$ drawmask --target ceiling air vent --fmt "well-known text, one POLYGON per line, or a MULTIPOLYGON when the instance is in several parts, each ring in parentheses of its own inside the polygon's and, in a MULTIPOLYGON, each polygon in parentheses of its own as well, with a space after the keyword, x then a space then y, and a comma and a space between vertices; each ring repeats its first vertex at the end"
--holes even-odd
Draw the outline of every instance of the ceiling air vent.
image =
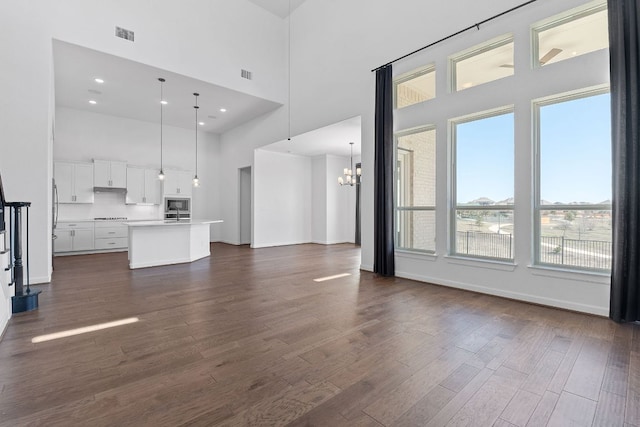
POLYGON ((249 71, 244 69, 241 69, 241 77, 250 80, 252 80, 252 72, 249 71))
POLYGON ((115 29, 115 35, 120 38, 134 42, 134 31, 129 30, 116 26, 115 29))

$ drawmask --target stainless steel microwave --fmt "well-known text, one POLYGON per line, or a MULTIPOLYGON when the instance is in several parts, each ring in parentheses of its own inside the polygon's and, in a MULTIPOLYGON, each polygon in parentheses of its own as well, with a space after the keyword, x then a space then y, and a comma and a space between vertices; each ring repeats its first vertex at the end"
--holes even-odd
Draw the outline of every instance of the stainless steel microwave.
POLYGON ((190 218, 191 210, 191 198, 165 198, 164 203, 165 219, 185 218, 190 218))

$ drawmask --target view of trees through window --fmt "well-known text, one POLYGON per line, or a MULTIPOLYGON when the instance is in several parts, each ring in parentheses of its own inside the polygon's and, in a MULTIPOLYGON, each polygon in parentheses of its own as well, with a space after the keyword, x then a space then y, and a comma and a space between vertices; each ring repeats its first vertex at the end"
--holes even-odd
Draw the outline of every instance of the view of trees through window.
MULTIPOLYGON (((506 33, 447 56, 447 79, 435 80, 437 61, 399 76, 395 80, 395 106, 399 115, 402 108, 429 100, 431 106, 444 106, 445 115, 432 117, 431 127, 403 131, 396 134, 396 245, 398 249, 436 253, 436 229, 447 227, 447 254, 508 262, 515 260, 515 238, 533 265, 578 270, 608 271, 611 267, 612 230, 611 205, 611 148, 610 103, 602 51, 608 47, 607 4, 600 0, 544 18, 528 25, 531 43, 523 43, 520 32, 506 33), (436 225, 436 128, 444 128, 448 123, 448 134, 439 136, 438 144, 447 145, 449 162, 438 167, 446 167, 447 182, 439 182, 437 187, 447 194, 447 206, 437 207, 449 221, 436 225), (492 105, 492 96, 476 96, 482 89, 475 87, 489 82, 506 97, 500 97, 500 105, 492 105), (554 78, 554 92, 549 92, 549 77, 559 66, 567 70, 554 78), (602 75, 593 75, 595 68, 585 69, 586 60, 602 68, 602 75), (575 87, 579 75, 592 83, 575 87), (435 99, 436 88, 451 95, 435 99), (513 90, 514 82, 526 91, 513 90), (476 112, 466 107, 479 104, 476 112)), ((419 107, 406 116, 412 118, 419 107)))
POLYGON ((569 100, 562 100, 539 107, 539 165, 540 194, 538 214, 539 222, 538 262, 542 264, 554 264, 595 269, 609 269, 611 262, 611 158, 610 97, 608 92, 569 100))
POLYGON ((456 254, 502 259, 512 259, 514 238, 513 228, 514 182, 514 114, 510 112, 476 119, 455 124, 455 225, 453 246, 456 254))

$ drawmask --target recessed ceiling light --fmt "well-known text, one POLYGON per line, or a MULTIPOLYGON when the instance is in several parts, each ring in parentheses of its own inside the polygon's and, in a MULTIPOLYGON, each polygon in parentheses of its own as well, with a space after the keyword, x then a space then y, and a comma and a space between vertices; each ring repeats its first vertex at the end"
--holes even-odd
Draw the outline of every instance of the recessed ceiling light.
POLYGON ((104 83, 104 80, 100 78, 95 78, 94 80, 95 82, 100 84, 104 83))
POLYGON ((165 100, 163 100, 162 99, 161 104, 166 105, 169 103, 165 100))
POLYGON ((97 104, 98 103, 94 100, 89 100, 89 103, 93 105, 97 104))
POLYGON ((220 112, 224 112, 223 113, 227 111, 227 109, 226 108, 222 108, 221 107, 220 112))
POLYGON ((206 123, 202 122, 197 123, 201 126, 206 125, 204 124, 206 123))

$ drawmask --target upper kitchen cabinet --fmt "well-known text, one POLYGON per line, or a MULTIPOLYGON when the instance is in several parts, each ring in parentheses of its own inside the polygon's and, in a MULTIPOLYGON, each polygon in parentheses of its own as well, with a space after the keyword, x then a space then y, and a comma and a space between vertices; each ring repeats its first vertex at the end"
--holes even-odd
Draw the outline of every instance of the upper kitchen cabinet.
POLYGON ((193 173, 189 171, 169 170, 165 170, 165 176, 163 188, 164 195, 187 197, 192 197, 192 183, 193 173))
POLYGON ((127 185, 126 204, 160 204, 161 196, 161 186, 158 177, 159 170, 153 169, 147 169, 140 167, 129 166, 127 169, 127 185))
POLYGON ((88 163, 54 162, 54 175, 57 191, 58 203, 94 203, 93 180, 94 176, 93 165, 88 163))
POLYGON ((99 160, 94 160, 94 187, 111 188, 127 188, 127 162, 99 160))

